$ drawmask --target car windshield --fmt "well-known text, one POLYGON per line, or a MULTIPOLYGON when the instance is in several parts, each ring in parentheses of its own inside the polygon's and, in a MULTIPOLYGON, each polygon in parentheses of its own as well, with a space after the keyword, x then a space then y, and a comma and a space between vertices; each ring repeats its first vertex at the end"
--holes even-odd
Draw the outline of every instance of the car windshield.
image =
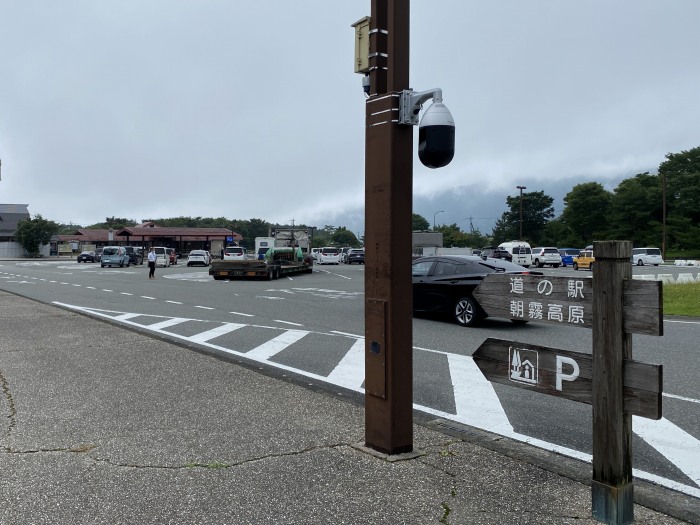
POLYGON ((204 256, 205 254, 205 252, 201 251, 193 251, 188 255, 193 256, 204 256))
POLYGON ((557 254, 559 253, 557 249, 555 248, 545 248, 544 251, 544 253, 548 253, 557 254))
POLYGON ((109 248, 104 248, 103 253, 103 255, 116 255, 118 251, 118 249, 117 248, 113 248, 107 247, 109 248))
POLYGON ((322 253, 328 255, 328 254, 333 255, 338 254, 340 250, 336 248, 324 248, 320 251, 322 251, 322 253))

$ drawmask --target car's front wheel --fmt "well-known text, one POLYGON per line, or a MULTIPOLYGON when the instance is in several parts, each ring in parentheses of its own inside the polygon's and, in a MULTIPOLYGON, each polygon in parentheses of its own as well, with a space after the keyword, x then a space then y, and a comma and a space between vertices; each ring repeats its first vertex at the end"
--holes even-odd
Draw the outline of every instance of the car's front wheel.
POLYGON ((472 297, 466 296, 457 300, 454 307, 454 320, 460 325, 466 327, 475 325, 478 321, 478 309, 476 301, 472 297))
POLYGON ((577 263, 573 263, 573 268, 574 270, 578 270, 578 265, 577 263))

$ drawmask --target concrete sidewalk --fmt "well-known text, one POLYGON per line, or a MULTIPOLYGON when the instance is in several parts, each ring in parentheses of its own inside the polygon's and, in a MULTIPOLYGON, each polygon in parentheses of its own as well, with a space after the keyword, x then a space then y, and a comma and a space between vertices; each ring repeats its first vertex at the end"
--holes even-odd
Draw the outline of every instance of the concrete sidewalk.
MULTIPOLYGON (((0 292, 0 387, 0 447, 0 524, 431 524, 596 524, 591 515, 590 466, 470 429, 451 429, 427 420, 415 425, 415 448, 422 456, 396 462, 363 450, 364 410, 358 399, 312 387, 276 371, 264 371, 255 366, 228 362, 184 347, 54 307, 0 292)), ((640 501, 695 522, 698 501, 638 481, 634 486, 640 501)), ((636 523, 661 525, 685 522, 637 504, 635 511, 636 523)))

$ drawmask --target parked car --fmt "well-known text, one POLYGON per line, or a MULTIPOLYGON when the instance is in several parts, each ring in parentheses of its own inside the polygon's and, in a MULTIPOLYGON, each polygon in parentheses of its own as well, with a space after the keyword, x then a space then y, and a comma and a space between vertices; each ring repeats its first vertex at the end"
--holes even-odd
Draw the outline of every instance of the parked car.
POLYGON ((223 260, 241 260, 247 258, 247 252, 245 248, 238 246, 230 246, 223 249, 223 260))
POLYGON ((187 260, 187 267, 198 265, 209 266, 211 262, 210 256, 208 251, 203 250, 192 250, 189 254, 187 260))
POLYGON ((663 264, 663 260, 660 248, 644 247, 646 248, 633 248, 632 253, 632 263, 641 266, 648 264, 656 266, 663 264))
POLYGON ((93 263, 96 262, 96 256, 94 251, 83 251, 78 255, 77 260, 78 263, 85 262, 85 263, 89 262, 93 263))
POLYGON ((484 260, 488 258, 502 259, 510 262, 512 261, 512 257, 511 253, 506 250, 498 248, 488 247, 481 250, 480 257, 484 260))
POLYGON ((123 246, 107 246, 103 248, 102 256, 100 261, 102 269, 106 266, 113 267, 111 266, 129 267, 130 263, 130 259, 123 246))
POLYGON ((311 251, 311 257, 316 261, 318 257, 318 253, 320 252, 321 248, 312 248, 311 251))
POLYGON ((581 249, 577 248, 560 248, 559 251, 561 258, 562 262, 561 263, 563 267, 569 266, 573 266, 573 258, 579 255, 581 249))
POLYGON ((472 295, 474 290, 486 276, 492 273, 521 274, 534 273, 521 266, 503 260, 490 258, 484 259, 479 256, 453 256, 425 257, 415 260, 412 265, 413 313, 426 313, 447 314, 457 323, 463 326, 472 326, 488 316, 472 295))
POLYGON ((96 262, 100 262, 103 249, 102 247, 95 249, 95 258, 96 262))
POLYGON ((162 265, 164 267, 170 266, 170 256, 165 247, 153 247, 156 255, 156 266, 162 265))
POLYGON ((351 264, 355 263, 364 264, 365 260, 365 253, 364 249, 350 249, 346 255, 346 263, 351 264))
POLYGON ((347 261, 346 259, 348 251, 352 248, 348 247, 343 247, 341 248, 340 249, 340 254, 339 252, 340 257, 340 261, 343 263, 346 263, 347 261))
POLYGON ((136 265, 144 265, 144 260, 143 251, 141 247, 136 247, 126 246, 125 249, 130 258, 130 263, 136 265))
POLYGON ((578 256, 574 257, 573 262, 573 270, 585 269, 592 270, 592 267, 595 260, 593 253, 592 247, 588 247, 584 250, 580 251, 578 256))
POLYGON ((557 269, 561 264, 562 260, 558 248, 554 247, 536 247, 531 249, 532 255, 532 264, 540 268, 544 267, 545 265, 549 265, 557 269))
POLYGON ((166 252, 169 258, 169 264, 172 265, 176 265, 177 263, 177 259, 178 259, 176 250, 173 248, 166 248, 166 252))
POLYGON ((336 264, 336 265, 340 263, 340 249, 332 247, 323 247, 320 251, 317 256, 317 261, 319 265, 326 264, 336 264))

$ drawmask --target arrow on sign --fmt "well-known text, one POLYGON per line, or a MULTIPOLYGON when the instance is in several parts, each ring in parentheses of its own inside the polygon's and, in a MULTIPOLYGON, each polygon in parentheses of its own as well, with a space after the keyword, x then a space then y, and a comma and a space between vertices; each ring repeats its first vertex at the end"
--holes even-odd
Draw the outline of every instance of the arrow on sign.
MULTIPOLYGON (((473 359, 486 378, 492 382, 530 390, 592 405, 592 355, 570 351, 492 338, 487 338, 473 354, 473 359)), ((652 419, 660 419, 662 415, 662 365, 655 365, 625 359, 623 372, 624 396, 624 410, 630 414, 652 419)))

